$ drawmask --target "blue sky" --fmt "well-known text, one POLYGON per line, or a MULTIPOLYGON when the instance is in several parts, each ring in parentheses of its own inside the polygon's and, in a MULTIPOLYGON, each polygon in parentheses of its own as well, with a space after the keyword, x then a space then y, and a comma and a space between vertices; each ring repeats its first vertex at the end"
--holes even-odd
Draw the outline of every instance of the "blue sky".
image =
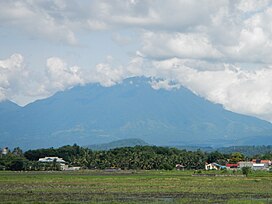
POLYGON ((126 78, 136 76, 145 76, 160 80, 151 82, 154 89, 163 88, 169 90, 184 86, 200 96, 215 103, 222 104, 226 109, 272 121, 272 5, 270 0, 239 0, 235 1, 221 0, 216 1, 212 0, 113 0, 109 1, 103 0, 78 1, 74 0, 10 0, 0 2, 0 100, 11 100, 22 106, 39 99, 47 98, 59 91, 63 91, 72 87, 92 83, 99 83, 104 86, 112 86, 126 78))

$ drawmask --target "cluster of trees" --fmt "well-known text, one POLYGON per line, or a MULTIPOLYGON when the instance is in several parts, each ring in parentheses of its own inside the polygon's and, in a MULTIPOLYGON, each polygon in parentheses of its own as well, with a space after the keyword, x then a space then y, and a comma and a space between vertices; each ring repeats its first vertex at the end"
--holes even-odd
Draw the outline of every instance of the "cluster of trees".
MULTIPOLYGON (((246 158, 243 154, 239 153, 224 154, 217 151, 209 153, 203 152, 199 150, 195 151, 191 151, 181 150, 174 148, 151 146, 141 146, 117 148, 106 151, 93 151, 87 148, 80 147, 76 144, 72 146, 69 145, 58 148, 54 148, 31 150, 24 152, 19 148, 17 148, 0 157, 0 169, 13 170, 59 170, 59 164, 54 162, 45 164, 38 162, 38 159, 47 156, 55 156, 63 158, 70 166, 80 166, 87 169, 103 169, 110 168, 133 169, 141 169, 145 170, 158 169, 170 170, 174 168, 176 164, 182 164, 187 169, 203 169, 206 161, 207 163, 215 162, 224 165, 227 163, 236 163, 243 160, 250 160, 250 158, 246 158)), ((272 154, 267 152, 266 154, 258 156, 258 159, 272 159, 272 154)))
POLYGON ((0 154, 0 170, 13 170, 17 171, 24 170, 26 171, 31 170, 60 170, 60 164, 56 162, 46 163, 44 163, 38 162, 38 158, 37 160, 30 160, 26 158, 25 154, 19 147, 15 147, 13 151, 7 150, 9 151, 5 154, 4 155, 0 154))
POLYGON ((27 159, 24 157, 23 152, 19 147, 15 148, 14 149, 12 152, 8 150, 7 154, 5 155, 0 155, 0 170, 6 170, 4 169, 13 170, 19 170, 23 169, 24 164, 27 162, 27 159))
POLYGON ((116 148, 111 150, 105 151, 93 151, 87 148, 80 147, 76 145, 71 146, 66 146, 56 149, 51 148, 47 149, 30 150, 24 153, 25 158, 31 161, 35 161, 42 157, 49 156, 57 156, 62 158, 70 164, 76 166, 81 166, 85 168, 94 169, 119 168, 124 169, 142 169, 146 170, 155 169, 165 169, 169 170, 174 168, 176 163, 181 163, 189 169, 202 169, 205 163, 206 154, 200 151, 192 152, 188 152, 184 150, 180 150, 173 148, 160 147, 152 146, 142 146, 128 147, 116 148))

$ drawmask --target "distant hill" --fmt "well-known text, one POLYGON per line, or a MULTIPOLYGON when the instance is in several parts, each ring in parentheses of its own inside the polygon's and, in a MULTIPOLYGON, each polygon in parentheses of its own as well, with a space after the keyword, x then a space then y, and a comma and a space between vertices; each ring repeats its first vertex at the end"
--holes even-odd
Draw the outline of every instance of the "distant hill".
POLYGON ((105 143, 120 139, 139 138, 150 144, 165 146, 208 146, 212 147, 242 145, 265 145, 272 144, 272 124, 256 118, 234 113, 226 110, 220 105, 212 103, 196 95, 186 88, 168 91, 163 89, 157 90, 153 89, 150 84, 150 78, 128 78, 121 83, 111 87, 103 87, 98 84, 91 84, 84 86, 79 86, 56 94, 49 98, 32 103, 24 107, 20 107, 9 102, 0 103, 0 146, 14 147, 19 146, 24 149, 50 147, 56 147, 75 143, 80 145, 105 143))
POLYGON ((207 146, 171 146, 173 147, 181 150, 194 151, 200 150, 204 152, 210 152, 215 151, 218 149, 216 148, 215 148, 207 146))
POLYGON ((100 144, 96 144, 87 146, 89 149, 96 150, 108 150, 121 147, 128 147, 141 146, 145 146, 150 145, 144 141, 140 139, 121 139, 123 140, 119 140, 107 143, 100 144))
POLYGON ((268 153, 272 154, 272 145, 264 146, 266 145, 263 145, 259 146, 238 146, 224 147, 216 149, 218 151, 222 153, 230 154, 231 153, 235 152, 239 152, 247 156, 251 156, 260 155, 268 153))
POLYGON ((200 150, 208 153, 216 151, 220 152, 224 154, 230 154, 235 152, 239 152, 245 155, 250 157, 258 155, 263 155, 267 153, 272 153, 272 145, 254 145, 250 146, 249 145, 245 146, 236 146, 222 147, 218 147, 192 146, 173 146, 176 148, 181 150, 184 149, 188 151, 195 151, 200 150))

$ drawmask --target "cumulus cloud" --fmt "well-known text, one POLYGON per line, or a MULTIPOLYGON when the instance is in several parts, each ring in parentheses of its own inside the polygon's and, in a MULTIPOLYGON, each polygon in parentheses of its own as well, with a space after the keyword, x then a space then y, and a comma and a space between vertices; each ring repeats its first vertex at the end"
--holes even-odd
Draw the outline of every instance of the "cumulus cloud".
POLYGON ((0 94, 1 96, 0 101, 6 100, 10 100, 15 102, 20 105, 24 105, 38 99, 47 97, 52 95, 50 90, 51 88, 46 84, 47 80, 44 74, 37 74, 33 69, 29 68, 25 62, 24 57, 20 54, 16 53, 5 59, 0 61, 0 94))
MULTIPOLYGON (((92 70, 90 74, 91 76, 88 81, 90 83, 100 83, 102 86, 109 87, 122 82, 122 80, 128 78, 138 76, 143 76, 145 73, 143 69, 143 58, 141 57, 135 57, 130 60, 128 64, 124 65, 119 65, 116 67, 111 67, 113 66, 109 63, 110 62, 97 64, 94 70, 92 70)), ((111 62, 115 59, 111 56, 110 55, 110 60, 106 60, 111 62)))
POLYGON ((187 1, 174 0, 166 1, 160 0, 156 1, 148 0, 144 1, 116 0, 109 1, 105 0, 81 1, 74 1, 52 0, 48 1, 24 0, 14 0, 10 1, 0 1, 0 25, 17 28, 18 30, 27 32, 29 35, 46 38, 50 40, 65 42, 72 45, 78 43, 77 33, 88 30, 94 31, 101 30, 107 30, 119 28, 126 28, 130 27, 142 29, 142 28, 156 30, 195 31, 210 23, 210 13, 216 12, 218 7, 228 5, 226 1, 215 1, 210 0, 200 1, 195 0, 187 1), (168 14, 171 10, 171 15, 168 14))
POLYGON ((114 68, 113 68, 108 64, 100 64, 96 65, 96 74, 94 75, 95 81, 101 82, 100 83, 101 85, 107 87, 114 85, 119 82, 121 82, 124 76, 124 71, 122 67, 114 68))
POLYGON ((257 0, 259 1, 251 0, 240 0, 242 1, 238 1, 238 6, 237 4, 238 9, 239 9, 244 12, 250 12, 259 11, 263 9, 269 5, 269 3, 272 3, 268 0, 257 0))
POLYGON ((47 64, 46 62, 48 81, 49 79, 48 85, 57 90, 64 90, 79 84, 82 85, 85 83, 84 76, 83 78, 84 75, 81 70, 80 67, 76 66, 68 67, 65 62, 59 58, 55 57, 50 57, 52 58, 47 59, 47 64))
MULTIPOLYGON (((271 9, 271 0, 265 0, 256 1, 252 0, 222 1, 205 0, 201 1, 195 0, 172 0, 166 1, 160 0, 156 1, 148 0, 144 1, 118 0, 106 1, 108 0, 78 1, 70 1, 56 0, 44 1, 26 0, 22 1, 16 0, 0 2, 0 25, 5 26, 14 27, 27 32, 31 35, 68 43, 72 45, 78 43, 77 33, 88 30, 94 31, 103 30, 127 29, 131 27, 146 31, 143 39, 144 43, 148 40, 152 40, 152 36, 157 37, 167 42, 168 46, 175 45, 177 50, 172 54, 197 54, 192 57, 198 57, 197 48, 205 49, 207 53, 212 52, 213 57, 221 53, 232 56, 239 55, 246 55, 245 51, 248 47, 244 45, 254 40, 252 47, 257 46, 261 47, 265 44, 259 41, 270 41, 271 29, 271 9), (192 50, 187 47, 192 43, 192 50), (186 47, 188 51, 185 52, 186 47)), ((116 35, 113 38, 120 42, 120 36, 116 35)), ((270 43, 266 43, 267 49, 270 49, 270 43)), ((147 44, 143 48, 148 49, 147 44)))
POLYGON ((48 3, 40 1, 23 1, 13 0, 11 1, 0 1, 0 25, 8 27, 12 27, 16 28, 20 31, 26 31, 30 35, 39 38, 46 38, 53 41, 58 41, 67 43, 73 45, 77 43, 77 40, 74 32, 72 23, 67 18, 63 9, 66 7, 64 1, 49 1, 48 3), (63 15, 56 15, 57 13, 63 15))
POLYGON ((52 95, 58 91, 61 91, 72 87, 76 85, 83 85, 85 81, 84 75, 79 67, 75 66, 68 67, 61 59, 54 57, 47 59, 46 66, 44 66, 44 71, 37 73, 25 64, 23 56, 20 54, 14 54, 8 58, 4 60, 0 60, 0 100, 11 100, 21 105, 27 104, 35 100, 48 97, 52 95))
POLYGON ((175 57, 184 58, 209 59, 218 58, 222 56, 220 52, 214 48, 209 40, 206 36, 199 34, 190 33, 186 34, 180 33, 161 33, 147 32, 149 33, 144 33, 143 38, 143 44, 142 53, 146 56, 153 58, 170 58, 175 57))
POLYGON ((22 55, 18 54, 14 54, 8 58, 4 60, 0 60, 0 101, 7 99, 7 96, 10 91, 12 91, 13 87, 18 87, 20 83, 20 80, 16 80, 19 72, 20 74, 19 78, 21 79, 27 77, 28 73, 24 68, 23 59, 22 55), (13 86, 10 85, 12 84, 13 86))

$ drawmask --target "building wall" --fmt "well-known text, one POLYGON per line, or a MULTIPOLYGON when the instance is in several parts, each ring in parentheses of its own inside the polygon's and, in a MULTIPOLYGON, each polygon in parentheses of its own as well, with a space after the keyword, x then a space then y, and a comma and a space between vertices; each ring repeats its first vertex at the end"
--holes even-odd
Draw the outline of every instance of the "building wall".
POLYGON ((239 168, 248 167, 253 168, 253 163, 251 162, 239 162, 239 168))

